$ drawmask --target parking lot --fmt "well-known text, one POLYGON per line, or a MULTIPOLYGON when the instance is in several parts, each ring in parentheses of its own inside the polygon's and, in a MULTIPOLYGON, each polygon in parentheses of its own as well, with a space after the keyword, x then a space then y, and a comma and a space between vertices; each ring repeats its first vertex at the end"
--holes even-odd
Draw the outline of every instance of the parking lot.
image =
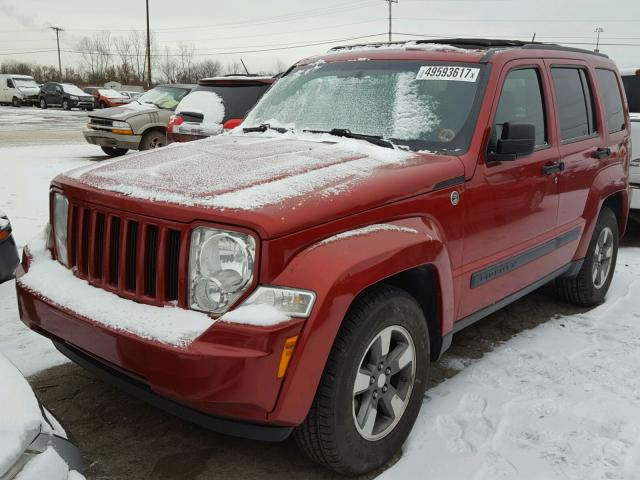
MULTIPOLYGON (((299 452, 292 439, 280 444, 268 444, 229 437, 210 432, 151 407, 105 384, 75 365, 64 362, 41 341, 30 343, 32 334, 20 325, 14 303, 13 283, 0 286, 0 325, 10 325, 26 339, 22 347, 15 347, 16 355, 24 365, 28 365, 30 355, 49 355, 56 366, 35 372, 28 379, 42 402, 57 415, 73 434, 85 457, 87 467, 86 478, 99 480, 116 479, 140 480, 145 479, 288 479, 293 478, 316 479, 341 478, 311 462, 299 452)), ((0 107, 0 170, 28 161, 39 169, 25 189, 10 185, 0 186, 0 207, 17 212, 12 218, 18 241, 21 246, 47 219, 46 184, 58 171, 105 159, 99 148, 85 145, 81 132, 87 113, 49 109, 0 107), (38 145, 52 145, 50 151, 38 145)), ((432 386, 441 386, 498 347, 509 343, 513 337, 564 316, 580 316, 588 312, 558 300, 549 288, 543 288, 456 335, 451 349, 432 369, 432 386)), ((633 224, 623 244, 629 250, 640 247, 640 230, 633 224)), ((29 179, 30 170, 12 170, 15 178, 29 179)), ((427 397, 423 410, 429 409, 427 397)), ((374 478, 378 472, 363 478, 374 478)))

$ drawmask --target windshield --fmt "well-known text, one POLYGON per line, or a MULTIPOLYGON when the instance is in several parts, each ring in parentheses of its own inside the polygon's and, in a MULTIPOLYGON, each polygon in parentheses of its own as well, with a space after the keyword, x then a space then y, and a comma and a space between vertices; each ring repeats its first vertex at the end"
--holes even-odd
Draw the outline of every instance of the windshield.
POLYGON ((356 61, 313 64, 297 68, 276 83, 248 115, 242 126, 251 127, 263 124, 292 128, 297 131, 308 130, 329 131, 333 129, 347 129, 354 133, 379 136, 410 148, 420 150, 458 151, 467 149, 473 130, 475 107, 479 100, 479 88, 485 66, 476 64, 455 64, 424 60, 420 61, 356 61))
POLYGON ((103 96, 109 98, 123 98, 123 95, 119 94, 121 93, 112 89, 99 89, 99 93, 103 96))
POLYGON ((157 87, 148 91, 135 100, 142 104, 153 104, 160 108, 173 111, 184 96, 189 93, 190 90, 186 88, 166 87, 157 87))
POLYGON ((38 85, 36 83, 33 78, 16 78, 14 77, 13 79, 15 86, 19 88, 22 87, 22 88, 27 87, 33 87, 37 88, 38 85))
POLYGON ((635 75, 631 76, 622 76, 624 86, 629 107, 629 111, 635 113, 640 113, 640 76, 635 75))
POLYGON ((63 87, 64 92, 74 95, 86 96, 86 93, 76 86, 71 84, 62 84, 62 89, 63 87))

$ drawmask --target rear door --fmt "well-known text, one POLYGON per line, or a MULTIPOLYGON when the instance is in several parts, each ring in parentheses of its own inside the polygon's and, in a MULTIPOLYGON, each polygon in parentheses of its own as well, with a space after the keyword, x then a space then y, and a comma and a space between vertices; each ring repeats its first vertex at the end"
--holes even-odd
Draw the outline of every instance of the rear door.
POLYGON ((505 122, 534 124, 536 132, 536 149, 532 154, 512 161, 492 162, 481 161, 473 178, 465 185, 465 238, 464 242, 465 286, 459 317, 467 317, 531 284, 558 268, 553 253, 545 246, 555 235, 558 200, 555 173, 545 171, 560 160, 553 128, 548 128, 552 123, 549 82, 542 60, 528 59, 511 62, 503 70, 493 109, 491 126, 493 143, 500 136, 505 122))

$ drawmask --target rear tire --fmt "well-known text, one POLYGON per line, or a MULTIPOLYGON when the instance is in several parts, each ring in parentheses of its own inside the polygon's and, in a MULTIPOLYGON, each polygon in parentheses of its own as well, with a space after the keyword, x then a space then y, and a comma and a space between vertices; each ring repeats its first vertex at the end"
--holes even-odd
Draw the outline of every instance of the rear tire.
POLYGON ((339 330, 312 405, 305 421, 294 432, 294 437, 300 449, 312 460, 343 475, 359 475, 379 468, 398 453, 411 430, 421 407, 428 380, 430 357, 427 324, 421 308, 412 296, 399 288, 378 285, 356 299, 350 308, 339 330))
POLYGON ((617 258, 619 239, 617 218, 613 211, 607 207, 603 207, 600 213, 582 266, 577 276, 570 278, 560 278, 556 280, 556 288, 561 298, 577 305, 587 307, 597 305, 603 302, 613 277, 617 258))
POLYGON ((45 99, 43 98, 41 98, 40 101, 40 107, 41 109, 45 109, 47 108, 47 104, 45 99))
POLYGON ((158 130, 152 130, 144 134, 140 143, 140 150, 146 150, 160 148, 166 146, 167 142, 166 137, 166 133, 162 132, 158 130))
POLYGON ((102 151, 111 157, 113 157, 111 158, 118 157, 124 155, 128 152, 128 149, 113 147, 109 147, 103 146, 101 147, 102 151))
POLYGON ((102 102, 99 103, 99 108, 102 109, 107 108, 107 107, 106 103, 102 102))
POLYGON ((22 106, 22 102, 19 98, 15 97, 13 97, 12 102, 12 106, 17 108, 22 106))

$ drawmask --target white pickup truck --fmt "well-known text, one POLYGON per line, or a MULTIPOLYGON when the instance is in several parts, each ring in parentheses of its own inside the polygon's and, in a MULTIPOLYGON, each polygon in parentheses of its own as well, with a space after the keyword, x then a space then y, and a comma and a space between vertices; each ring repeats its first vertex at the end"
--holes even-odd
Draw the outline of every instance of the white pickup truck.
POLYGON ((623 69, 621 72, 624 85, 629 106, 631 121, 632 151, 630 170, 630 181, 632 188, 632 192, 631 209, 636 211, 636 215, 640 214, 640 68, 638 69, 623 69))

